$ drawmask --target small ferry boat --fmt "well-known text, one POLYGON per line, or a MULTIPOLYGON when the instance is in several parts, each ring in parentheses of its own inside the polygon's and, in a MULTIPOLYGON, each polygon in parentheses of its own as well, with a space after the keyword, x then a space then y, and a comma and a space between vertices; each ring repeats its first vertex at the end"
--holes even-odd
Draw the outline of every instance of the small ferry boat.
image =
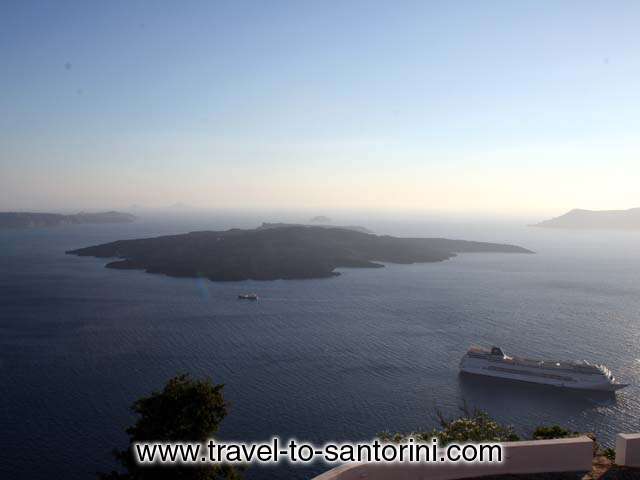
POLYGON ((238 299, 249 300, 258 300, 258 295, 254 293, 249 293, 245 294, 242 294, 238 295, 238 299))
POLYGON ((472 346, 460 361, 460 372, 488 376, 511 380, 542 384, 565 388, 604 391, 614 391, 624 388, 628 384, 617 383, 610 370, 604 365, 591 364, 586 361, 577 362, 535 360, 506 355, 501 348, 495 346, 490 349, 472 346))

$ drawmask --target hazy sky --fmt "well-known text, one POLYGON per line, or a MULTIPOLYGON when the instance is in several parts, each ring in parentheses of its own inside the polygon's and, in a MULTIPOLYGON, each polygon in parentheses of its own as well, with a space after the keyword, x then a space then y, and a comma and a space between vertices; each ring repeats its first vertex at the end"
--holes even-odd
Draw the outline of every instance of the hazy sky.
POLYGON ((571 208, 625 208, 640 205, 640 3, 636 1, 361 1, 201 1, 3 1, 0 5, 0 210, 121 207, 132 204, 165 205, 177 202, 216 207, 406 208, 416 210, 502 212, 556 212, 571 208))

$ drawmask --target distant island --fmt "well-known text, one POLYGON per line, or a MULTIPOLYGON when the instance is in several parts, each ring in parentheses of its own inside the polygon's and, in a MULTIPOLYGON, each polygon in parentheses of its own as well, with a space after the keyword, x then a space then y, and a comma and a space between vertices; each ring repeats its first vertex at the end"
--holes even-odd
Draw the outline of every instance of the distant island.
POLYGON ((319 215, 320 216, 315 216, 310 219, 310 222, 313 223, 330 223, 332 222, 331 218, 325 216, 319 215))
POLYGON ((364 227, 360 226, 356 226, 348 225, 344 226, 322 225, 310 225, 290 223, 275 223, 263 222, 262 224, 258 229, 274 228, 278 228, 296 226, 311 226, 319 228, 335 228, 351 230, 360 232, 365 233, 373 233, 372 231, 364 227))
POLYGON ((81 213, 68 215, 49 213, 17 212, 0 212, 0 228, 34 228, 51 227, 72 224, 92 224, 115 223, 127 223, 132 222, 137 218, 131 214, 113 211, 108 212, 92 213, 81 213))
POLYGON ((124 269, 137 269, 179 277, 202 277, 217 281, 293 279, 322 278, 337 275, 335 269, 342 267, 381 268, 383 262, 406 264, 444 261, 464 252, 534 253, 518 246, 436 238, 401 238, 369 234, 346 229, 296 225, 272 228, 234 229, 223 231, 203 231, 184 234, 113 242, 65 252, 73 255, 120 259, 107 264, 107 268, 124 269))
POLYGON ((536 227, 566 229, 605 229, 628 230, 640 230, 640 208, 633 208, 626 210, 610 210, 598 211, 579 209, 574 209, 563 215, 532 225, 536 227))

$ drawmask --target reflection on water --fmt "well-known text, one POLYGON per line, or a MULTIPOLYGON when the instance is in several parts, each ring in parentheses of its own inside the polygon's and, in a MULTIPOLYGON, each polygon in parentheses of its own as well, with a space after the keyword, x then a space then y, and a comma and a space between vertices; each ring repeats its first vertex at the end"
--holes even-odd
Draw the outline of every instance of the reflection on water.
POLYGON ((513 409, 517 404, 517 408, 525 410, 537 409, 552 411, 561 416, 562 412, 566 412, 567 416, 604 406, 615 406, 617 399, 615 392, 604 392, 566 389, 537 384, 490 377, 485 377, 461 372, 458 376, 462 399, 469 405, 490 405, 497 409, 513 409))
MULTIPOLYGON (((277 435, 316 442, 370 439, 380 431, 412 431, 437 425, 434 407, 451 417, 463 403, 487 411, 495 420, 513 425, 518 433, 528 437, 536 426, 559 424, 574 431, 595 432, 602 445, 611 446, 616 432, 640 431, 640 396, 637 387, 627 387, 616 394, 570 391, 485 378, 459 378, 458 363, 471 344, 500 345, 510 352, 533 358, 583 359, 608 365, 621 383, 640 383, 640 243, 637 236, 590 236, 526 229, 463 229, 408 226, 407 233, 516 243, 536 251, 537 255, 462 255, 448 262, 419 265, 390 265, 383 269, 345 269, 340 277, 319 280, 217 283, 103 268, 104 260, 64 255, 65 250, 115 240, 242 224, 231 220, 225 224, 155 225, 142 223, 0 233, 0 364, 3 392, 0 396, 0 449, 4 454, 0 478, 20 478, 29 464, 29 480, 49 479, 51 470, 68 480, 92 478, 96 470, 112 470, 111 448, 125 446, 124 428, 131 423, 130 403, 160 386, 171 376, 184 371, 223 383, 231 408, 220 433, 221 439, 264 440, 277 435), (238 293, 257 291, 260 302, 238 302, 238 293), (43 435, 47 435, 47 450, 41 449, 43 435)), ((322 466, 300 468, 281 465, 274 469, 250 468, 248 479, 306 479, 326 469, 322 466)), ((398 233, 367 224, 379 232, 398 233)))

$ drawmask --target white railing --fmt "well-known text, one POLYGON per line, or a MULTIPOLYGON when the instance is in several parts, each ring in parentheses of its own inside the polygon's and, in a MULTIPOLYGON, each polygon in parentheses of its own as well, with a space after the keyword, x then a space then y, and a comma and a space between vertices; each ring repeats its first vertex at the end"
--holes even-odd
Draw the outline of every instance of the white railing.
MULTIPOLYGON (((456 463, 439 464, 435 463, 411 464, 402 463, 390 464, 368 463, 343 465, 318 476, 313 480, 448 480, 499 474, 515 474, 555 472, 586 472, 591 470, 593 458, 593 440, 586 436, 576 438, 512 442, 503 443, 503 462, 499 464, 495 463, 472 464, 456 463)), ((636 438, 638 444, 636 458, 640 463, 640 434, 636 438)))
POLYGON ((616 453, 615 462, 617 465, 631 467, 640 467, 640 434, 618 434, 616 440, 616 453))

